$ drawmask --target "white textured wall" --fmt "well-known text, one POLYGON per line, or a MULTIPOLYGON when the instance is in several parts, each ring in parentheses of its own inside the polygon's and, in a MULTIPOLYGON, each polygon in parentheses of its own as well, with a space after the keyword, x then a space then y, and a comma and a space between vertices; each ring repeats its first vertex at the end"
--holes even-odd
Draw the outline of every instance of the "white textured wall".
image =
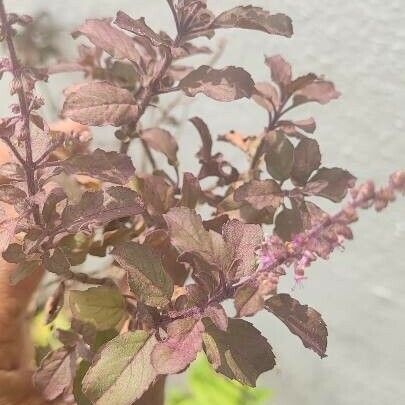
MULTIPOLYGON (((229 40, 227 50, 218 65, 233 64, 245 67, 258 81, 269 77, 262 56, 280 53, 293 63, 297 75, 311 71, 324 74, 335 82, 344 97, 324 107, 312 105, 307 109, 319 122, 316 137, 320 140, 325 163, 351 169, 361 180, 371 177, 381 182, 396 168, 405 168, 405 110, 405 0, 363 0, 359 1, 341 0, 251 0, 254 4, 290 15, 294 21, 295 34, 292 40, 243 31, 221 31, 217 37, 229 40)), ((323 360, 301 347, 300 342, 283 326, 266 314, 260 315, 257 320, 278 355, 278 365, 275 371, 266 374, 260 381, 276 390, 276 405, 378 405, 402 403, 405 392, 403 381, 405 369, 405 316, 405 203, 402 199, 382 215, 366 212, 355 228, 355 241, 348 244, 344 254, 336 253, 331 261, 315 265, 304 288, 294 292, 296 297, 321 311, 329 327, 329 357, 323 360)), ((172 25, 164 0, 80 0, 28 1, 6 0, 8 7, 29 12, 35 9, 46 9, 62 22, 67 32, 87 17, 112 16, 119 7, 135 16, 145 15, 152 26, 169 30, 172 25)), ((227 104, 214 103, 200 97, 187 109, 188 116, 199 115, 208 121, 214 133, 221 133, 232 128, 251 133, 261 130, 265 123, 265 113, 250 103, 243 101, 227 104)), ((186 161, 197 146, 194 132, 187 124, 180 132, 186 161)), ((210 1, 212 9, 221 10, 246 2, 239 0, 210 1)), ((52 82, 56 89, 62 88, 71 79, 64 77, 52 82)), ((98 140, 106 145, 113 136, 104 131, 98 140)), ((9 102, 1 86, 1 111, 9 102)), ((239 160, 237 152, 230 151, 230 159, 239 160)), ((307 117, 304 110, 295 117, 307 117)))

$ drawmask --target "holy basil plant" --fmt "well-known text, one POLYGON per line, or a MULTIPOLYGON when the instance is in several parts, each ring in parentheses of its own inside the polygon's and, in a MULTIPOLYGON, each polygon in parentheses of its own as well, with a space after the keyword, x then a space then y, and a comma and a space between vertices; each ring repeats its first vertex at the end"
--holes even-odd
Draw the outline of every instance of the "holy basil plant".
POLYGON ((241 29, 288 37, 294 34, 290 17, 248 5, 213 14, 204 0, 167 0, 177 29, 174 37, 150 27, 145 20, 119 10, 114 19, 89 19, 75 30, 72 37, 82 40, 77 61, 40 68, 21 65, 12 42, 18 26, 30 24, 28 15, 7 14, 0 0, 1 36, 10 54, 0 60, 0 74, 11 73, 11 94, 18 98, 9 115, 0 121, 0 137, 15 158, 1 166, 0 202, 14 207, 14 215, 2 216, 0 224, 0 250, 5 260, 19 267, 10 282, 15 284, 42 267, 55 275, 57 284, 45 307, 49 323, 63 310, 71 317, 71 330, 56 331, 61 347, 45 355, 33 379, 47 401, 60 399, 81 404, 130 405, 158 386, 166 375, 183 372, 203 351, 216 372, 254 388, 259 375, 274 368, 276 360, 271 344, 247 318, 263 310, 279 319, 306 347, 325 358, 328 330, 320 313, 278 289, 279 278, 292 271, 297 284, 303 282, 307 268, 318 258, 327 259, 333 250, 352 237, 350 224, 357 220, 358 209, 372 207, 381 210, 400 193, 405 193, 405 171, 393 173, 387 186, 377 190, 371 181, 355 187, 355 178, 349 171, 324 163, 315 134, 316 123, 313 117, 296 121, 290 113, 308 103, 326 104, 341 96, 332 82, 312 72, 295 78, 290 64, 280 55, 266 56, 264 69, 268 72, 268 82, 258 82, 240 66, 211 67, 209 63, 196 68, 184 62, 189 56, 212 53, 211 48, 201 45, 201 36, 210 39, 221 29, 241 29), (199 169, 196 173, 186 172, 178 157, 178 143, 170 130, 170 115, 158 102, 171 92, 190 98, 200 95, 223 103, 245 98, 265 110, 268 120, 254 136, 244 136, 233 130, 217 138, 237 148, 245 155, 244 170, 231 164, 220 151, 203 117, 190 117, 189 136, 199 136, 202 144, 197 154, 199 169), (83 72, 83 81, 65 90, 60 122, 48 124, 39 113, 44 101, 35 92, 36 84, 59 72, 83 72), (121 146, 119 152, 90 148, 90 126, 112 126, 121 146), (89 255, 109 258, 114 265, 102 276, 76 271, 89 255), (128 154, 129 146, 142 149, 150 164, 137 170, 128 154), (314 202, 322 198, 340 204, 350 191, 350 196, 334 215, 326 212, 314 202), (163 113, 155 126, 144 126, 142 118, 149 108, 163 113), (234 313, 224 310, 224 300, 233 300, 234 313))

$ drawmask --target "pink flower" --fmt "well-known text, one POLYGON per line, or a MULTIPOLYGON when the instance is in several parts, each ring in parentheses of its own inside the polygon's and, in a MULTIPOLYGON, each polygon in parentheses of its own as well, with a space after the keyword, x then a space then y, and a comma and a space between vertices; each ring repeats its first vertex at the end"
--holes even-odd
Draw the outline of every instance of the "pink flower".
POLYGON ((352 198, 342 210, 332 216, 326 216, 316 225, 302 233, 294 236, 291 242, 284 242, 276 235, 267 237, 258 251, 258 266, 257 273, 267 272, 278 278, 285 273, 276 273, 283 266, 294 268, 294 278, 297 285, 307 278, 304 271, 319 257, 327 260, 331 253, 337 248, 341 248, 345 240, 351 240, 353 236, 350 225, 358 220, 357 210, 360 208, 365 209, 373 206, 378 211, 384 208, 391 202, 395 200, 395 192, 405 193, 405 171, 398 171, 391 176, 389 185, 380 189, 376 190, 373 182, 369 181, 352 189, 351 194, 352 198))

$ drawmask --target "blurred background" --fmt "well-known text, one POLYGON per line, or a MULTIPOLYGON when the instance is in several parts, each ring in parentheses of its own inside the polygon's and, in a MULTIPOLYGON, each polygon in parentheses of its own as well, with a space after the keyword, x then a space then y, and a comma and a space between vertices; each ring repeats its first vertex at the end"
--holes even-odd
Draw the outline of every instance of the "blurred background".
MULTIPOLYGON (((292 118, 315 117, 319 127, 315 135, 320 142, 324 163, 349 169, 361 181, 370 178, 383 183, 393 170, 405 167, 405 24, 405 2, 401 0, 384 1, 376 0, 351 1, 347 0, 252 0, 253 4, 273 11, 286 13, 293 19, 295 35, 290 39, 270 36, 252 31, 222 30, 212 39, 213 49, 221 48, 222 41, 226 43, 215 66, 235 65, 243 67, 250 72, 256 81, 266 80, 270 74, 264 63, 264 56, 280 53, 292 64, 296 76, 312 71, 333 81, 344 96, 324 107, 314 104, 301 108, 292 118)), ((313 266, 303 287, 292 291, 293 296, 320 311, 329 328, 328 358, 321 360, 312 352, 303 349, 299 340, 274 318, 263 313, 253 320, 269 340, 278 358, 278 366, 260 378, 259 386, 273 392, 268 399, 263 391, 257 392, 257 403, 284 405, 377 405, 402 403, 405 393, 405 316, 405 200, 400 200, 381 215, 364 211, 360 222, 354 226, 355 240, 347 245, 344 254, 337 252, 329 262, 319 262, 313 266)), ((165 0, 35 0, 29 1, 5 0, 7 10, 39 17, 34 31, 20 40, 20 46, 29 62, 43 65, 61 58, 74 59, 77 44, 69 33, 88 17, 112 17, 119 8, 136 17, 144 16, 153 28, 173 33, 173 23, 165 0)), ((247 100, 221 104, 198 96, 194 101, 185 100, 172 112, 180 123, 173 131, 180 143, 180 159, 187 170, 195 171, 197 161, 192 157, 200 145, 194 129, 186 122, 188 118, 198 115, 208 122, 214 136, 233 129, 245 134, 256 134, 266 125, 266 112, 247 100)), ((80 75, 64 74, 55 76, 40 89, 47 102, 44 114, 49 120, 55 120, 62 101, 62 89, 82 79, 80 75)), ((193 384, 201 373, 205 373, 204 365, 197 365, 187 378, 182 376, 171 379, 170 387, 177 386, 174 400, 181 398, 182 386, 187 384, 187 391, 195 391, 193 384)), ((107 149, 118 149, 111 127, 94 132, 95 143, 107 149)), ((243 0, 210 0, 209 7, 216 12, 249 3, 243 0)), ((0 114, 5 116, 10 101, 7 84, 4 80, 0 85, 0 114)), ((241 156, 236 149, 229 149, 220 144, 228 159, 237 166, 241 156)), ((207 397, 206 403, 227 405, 222 399, 207 397)), ((289 278, 281 285, 289 293, 294 282, 289 278)), ((206 56, 194 58, 195 66, 210 59, 206 56)), ((254 403, 242 396, 237 405, 254 403)), ((200 404, 195 396, 187 402, 172 402, 200 404)), ((130 149, 137 165, 137 151, 130 149)), ((162 104, 168 104, 173 100, 167 97, 162 104)), ((147 119, 154 120, 153 113, 147 119)))

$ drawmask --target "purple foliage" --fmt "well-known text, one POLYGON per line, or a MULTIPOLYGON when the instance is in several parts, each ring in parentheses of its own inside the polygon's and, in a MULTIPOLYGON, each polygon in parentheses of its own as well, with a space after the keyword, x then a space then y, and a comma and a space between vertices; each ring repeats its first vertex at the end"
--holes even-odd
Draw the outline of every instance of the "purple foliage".
POLYGON ((11 92, 19 101, 11 106, 11 115, 0 120, 0 138, 14 156, 14 161, 0 166, 0 203, 14 207, 15 215, 0 220, 0 250, 5 260, 20 266, 12 282, 19 282, 40 265, 58 276, 59 284, 47 305, 49 322, 63 309, 66 293, 72 315, 72 330, 58 335, 63 347, 45 357, 34 378, 46 399, 65 398, 69 393, 97 404, 133 404, 159 376, 182 372, 203 350, 217 372, 254 387, 258 376, 277 364, 271 345, 252 324, 239 318, 251 316, 264 309, 281 320, 309 348, 325 358, 328 332, 319 312, 278 291, 278 279, 292 269, 297 283, 305 279, 309 266, 318 258, 328 259, 333 250, 352 237, 351 224, 357 220, 357 210, 374 206, 378 212, 405 190, 405 171, 394 172, 387 187, 376 190, 372 181, 355 187, 355 177, 344 169, 324 166, 318 141, 311 136, 316 130, 315 119, 295 120, 288 113, 306 103, 314 102, 324 105, 340 96, 333 83, 312 72, 294 79, 290 64, 279 55, 264 58, 270 81, 258 83, 241 67, 229 66, 218 69, 205 65, 195 68, 183 64, 183 59, 196 54, 210 54, 211 49, 193 44, 194 38, 210 38, 220 29, 237 28, 290 37, 293 32, 290 17, 251 6, 239 6, 215 16, 204 0, 167 0, 178 32, 174 38, 150 28, 144 18, 134 19, 120 10, 115 19, 89 19, 73 33, 74 38, 85 37, 92 45, 80 45, 78 61, 40 69, 20 65, 13 42, 16 24, 27 25, 30 17, 7 14, 0 0, 0 37, 6 44, 10 56, 0 60, 0 73, 12 73, 11 92), (182 171, 176 138, 165 126, 168 116, 164 110, 162 120, 154 127, 144 128, 141 121, 145 111, 168 93, 182 93, 189 98, 200 94, 224 103, 247 97, 266 110, 268 119, 263 130, 249 137, 233 131, 217 138, 243 151, 248 169, 235 168, 222 153, 214 151, 214 140, 207 124, 199 116, 190 119, 203 143, 196 156, 200 165, 197 173, 182 171), (61 123, 48 125, 39 115, 43 100, 35 94, 35 85, 52 74, 65 71, 81 71, 87 81, 70 86, 65 92, 61 123), (89 126, 114 126, 121 151, 89 150, 89 126), (73 270, 89 255, 113 257, 115 276, 99 278, 73 270), (152 171, 136 168, 127 153, 130 143, 144 149, 152 171), (310 199, 315 196, 339 203, 350 193, 348 201, 336 214, 328 214, 310 199), (237 315, 229 316, 221 304, 233 299, 237 315), (197 211, 208 206, 213 214, 204 220, 197 211), (78 282, 94 286, 81 292, 74 289, 78 282), (159 156, 169 163, 168 171, 159 167, 159 156), (64 190, 67 179, 74 182, 74 190, 64 190), (78 372, 84 361, 90 364, 86 373, 78 372))

